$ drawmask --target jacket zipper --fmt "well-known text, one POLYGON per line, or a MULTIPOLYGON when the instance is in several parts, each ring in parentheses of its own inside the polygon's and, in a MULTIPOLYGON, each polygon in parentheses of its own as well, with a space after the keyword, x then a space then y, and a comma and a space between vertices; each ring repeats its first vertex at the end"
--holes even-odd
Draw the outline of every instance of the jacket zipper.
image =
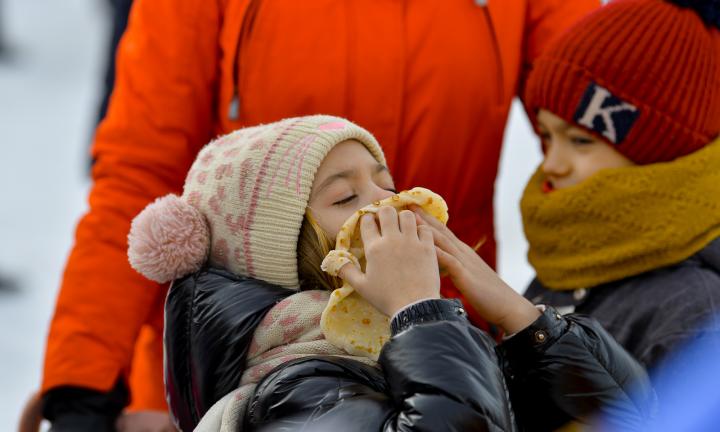
POLYGON ((504 70, 498 36, 489 10, 488 1, 486 0, 476 0, 476 4, 480 6, 484 15, 490 32, 493 49, 496 59, 496 72, 498 76, 499 87, 498 96, 498 104, 503 105, 505 98, 504 89, 505 91, 504 70))
POLYGON ((240 109, 239 83, 240 69, 240 56, 243 40, 246 39, 246 33, 249 33, 249 26, 254 19, 260 2, 259 0, 250 0, 244 14, 241 25, 238 37, 238 41, 236 49, 234 53, 233 61, 232 84, 233 88, 232 95, 227 114, 229 120, 236 121, 239 119, 240 109))

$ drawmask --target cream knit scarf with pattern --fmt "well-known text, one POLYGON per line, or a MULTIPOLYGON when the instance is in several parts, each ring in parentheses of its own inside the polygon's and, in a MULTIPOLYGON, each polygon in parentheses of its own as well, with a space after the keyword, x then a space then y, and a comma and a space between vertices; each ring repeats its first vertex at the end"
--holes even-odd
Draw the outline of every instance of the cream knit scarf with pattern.
POLYGON ((313 290, 299 292, 288 297, 275 305, 266 315, 255 331, 249 350, 246 365, 239 388, 218 401, 205 415, 195 430, 199 431, 228 432, 241 430, 248 402, 254 393, 257 383, 275 367, 287 362, 307 356, 327 355, 353 359, 377 367, 376 362, 364 356, 353 356, 325 340, 319 325, 322 312, 327 304, 330 296, 329 291, 313 290))
POLYGON ((720 138, 700 150, 671 162, 603 170, 577 185, 545 194, 540 189, 545 176, 538 170, 529 181, 521 201, 521 208, 525 233, 529 243, 528 258, 543 285, 552 290, 567 290, 594 286, 636 275, 661 267, 681 262, 701 250, 720 234, 720 138))

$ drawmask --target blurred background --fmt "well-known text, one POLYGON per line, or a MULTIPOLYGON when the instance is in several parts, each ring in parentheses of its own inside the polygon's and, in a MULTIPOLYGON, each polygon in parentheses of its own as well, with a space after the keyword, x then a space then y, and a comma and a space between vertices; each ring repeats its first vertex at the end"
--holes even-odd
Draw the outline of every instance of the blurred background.
MULTIPOLYGON (((31 392, 39 385, 46 332, 65 259, 72 243, 75 223, 86 207, 86 193, 89 187, 89 147, 102 98, 107 51, 112 37, 112 11, 109 0, 0 0, 0 176, 0 288, 0 431, 15 428, 20 409, 31 392)), ((513 107, 506 134, 495 205, 499 250, 498 269, 502 277, 519 292, 524 290, 533 274, 526 261, 526 246, 520 221, 519 200, 523 186, 540 160, 540 151, 521 106, 517 102, 513 107)))

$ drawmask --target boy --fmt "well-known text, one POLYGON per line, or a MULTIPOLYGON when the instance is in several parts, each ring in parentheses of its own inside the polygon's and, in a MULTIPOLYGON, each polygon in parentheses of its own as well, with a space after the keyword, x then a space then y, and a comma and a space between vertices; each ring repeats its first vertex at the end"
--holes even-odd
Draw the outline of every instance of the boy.
POLYGON ((529 242, 529 260, 538 274, 525 294, 531 301, 593 316, 648 369, 656 365, 669 352, 696 335, 709 316, 720 312, 720 99, 720 3, 712 1, 617 0, 587 17, 560 38, 538 61, 529 80, 525 99, 537 133, 542 139, 545 156, 540 168, 528 183, 521 204, 525 232, 529 242))

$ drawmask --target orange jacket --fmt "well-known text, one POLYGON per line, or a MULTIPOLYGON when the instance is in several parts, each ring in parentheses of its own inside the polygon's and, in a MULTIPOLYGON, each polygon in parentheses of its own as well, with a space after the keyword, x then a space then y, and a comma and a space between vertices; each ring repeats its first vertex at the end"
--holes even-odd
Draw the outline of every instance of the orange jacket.
POLYGON ((511 101, 533 58, 562 29, 599 4, 599 0, 491 0, 488 8, 470 0, 337 1, 321 0, 137 0, 131 15, 129 27, 120 45, 116 85, 106 120, 100 125, 94 145, 94 183, 89 198, 90 210, 78 224, 75 245, 69 258, 48 339, 42 391, 62 384, 109 390, 118 377, 130 378, 134 408, 163 408, 161 332, 163 302, 167 287, 150 283, 130 268, 126 256, 126 239, 131 219, 153 198, 180 190, 187 171, 200 147, 213 137, 244 126, 318 112, 346 117, 372 131, 383 146, 398 188, 422 185, 442 194, 450 205, 450 227, 470 245, 486 238, 481 255, 494 264, 493 192, 504 129, 511 101))

